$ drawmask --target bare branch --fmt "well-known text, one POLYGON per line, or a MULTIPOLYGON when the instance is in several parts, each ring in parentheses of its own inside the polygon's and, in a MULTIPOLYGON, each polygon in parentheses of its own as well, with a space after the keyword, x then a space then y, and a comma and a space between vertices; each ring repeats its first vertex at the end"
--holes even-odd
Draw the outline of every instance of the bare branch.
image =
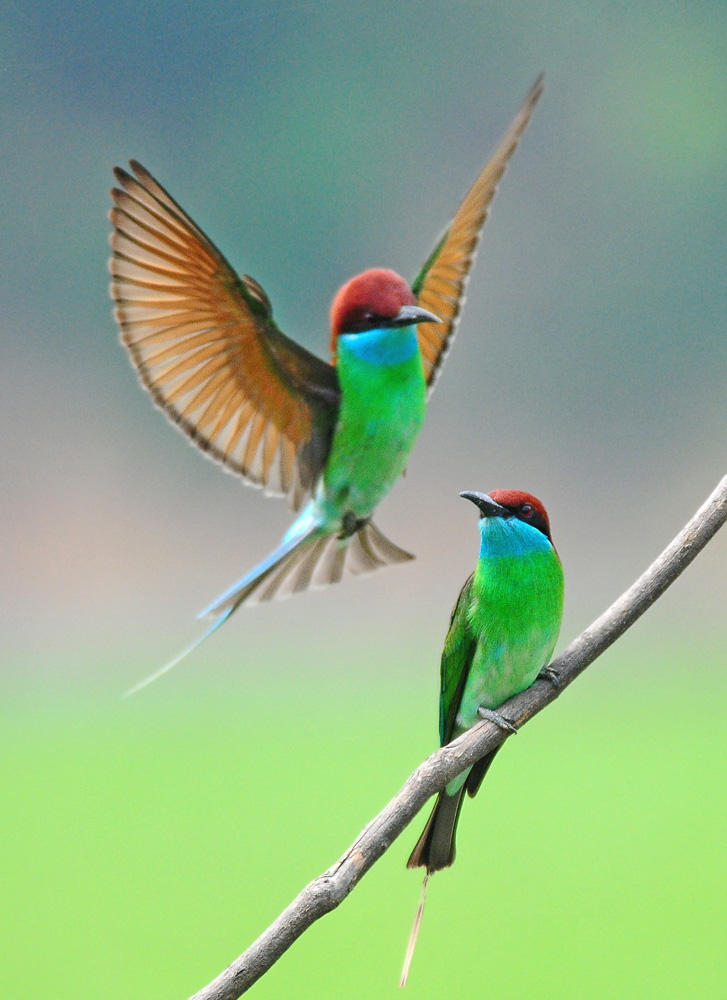
MULTIPOLYGON (((478 724, 449 745, 437 751, 419 766, 388 805, 373 819, 337 863, 306 886, 298 896, 273 923, 238 959, 190 1000, 235 1000, 254 984, 315 921, 339 905, 431 797, 457 775, 505 740, 506 734, 492 722, 478 724)), ((713 493, 654 563, 612 606, 567 647, 552 665, 559 675, 561 692, 649 608, 699 553, 727 519, 727 475, 713 493)), ((532 687, 506 702, 500 711, 519 728, 556 698, 560 692, 547 680, 538 680, 532 687)))

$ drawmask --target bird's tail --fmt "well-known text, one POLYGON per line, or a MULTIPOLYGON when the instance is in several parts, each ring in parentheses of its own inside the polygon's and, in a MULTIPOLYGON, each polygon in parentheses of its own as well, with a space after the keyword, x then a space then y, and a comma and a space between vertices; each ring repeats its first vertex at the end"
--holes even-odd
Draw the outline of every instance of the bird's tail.
POLYGON ((424 877, 420 898, 417 907, 412 927, 398 987, 402 988, 406 986, 411 965, 415 950, 425 906, 427 890, 430 874, 427 870, 424 877))
POLYGON ((135 693, 173 668, 214 632, 244 603, 253 604, 303 591, 311 587, 324 587, 340 580, 346 568, 354 574, 364 574, 384 566, 409 561, 415 557, 390 541, 370 522, 350 537, 342 538, 328 532, 310 515, 304 512, 276 550, 253 570, 231 587, 202 612, 198 617, 215 619, 209 628, 191 645, 160 669, 125 692, 125 697, 135 693))
POLYGON ((465 790, 471 798, 476 794, 500 746, 474 764, 469 772, 465 772, 466 778, 453 794, 448 794, 446 787, 439 795, 425 827, 407 863, 407 868, 426 867, 428 875, 453 864, 455 857, 455 839, 457 824, 464 799, 465 790))
POLYGON ((285 578, 297 570, 299 577, 308 564, 310 557, 322 542, 330 541, 330 536, 324 534, 321 526, 306 512, 294 524, 277 549, 253 570, 231 587, 197 617, 202 618, 210 617, 215 619, 210 627, 194 642, 161 668, 125 692, 125 697, 134 694, 169 671, 200 645, 223 624, 244 601, 254 594, 258 599, 271 599, 280 588, 285 578), (264 591, 258 596, 255 592, 264 585, 264 591))
POLYGON ((427 823, 407 863, 408 868, 424 866, 429 874, 449 866, 453 863, 455 856, 455 838, 456 828, 464 797, 465 785, 463 785, 452 795, 448 795, 445 789, 440 793, 427 823))
POLYGON ((345 570, 358 574, 365 574, 382 567, 411 560, 415 557, 394 544, 381 533, 370 521, 351 536, 343 538, 327 532, 319 525, 315 525, 301 535, 295 535, 283 543, 280 548, 254 570, 239 581, 200 614, 201 618, 231 613, 244 603, 249 605, 284 597, 313 588, 321 588, 340 581, 345 570))
POLYGON ((429 877, 435 872, 451 865, 455 858, 455 838, 457 825, 464 798, 465 791, 472 797, 476 794, 499 747, 480 760, 465 774, 465 778, 453 794, 448 794, 446 788, 440 792, 428 821, 407 863, 407 868, 426 867, 421 895, 410 936, 399 985, 404 988, 407 981, 422 919, 429 877))

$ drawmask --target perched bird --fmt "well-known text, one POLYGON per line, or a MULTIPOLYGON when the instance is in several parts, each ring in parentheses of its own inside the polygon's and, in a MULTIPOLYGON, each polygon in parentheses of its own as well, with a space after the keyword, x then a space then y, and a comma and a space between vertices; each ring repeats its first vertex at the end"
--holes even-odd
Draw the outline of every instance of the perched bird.
MULTIPOLYGON (((515 490, 496 490, 488 494, 467 491, 460 494, 480 508, 480 550, 476 569, 463 586, 452 614, 441 660, 440 736, 442 747, 472 727, 481 717, 489 718, 506 728, 513 728, 495 710, 505 701, 530 686, 548 664, 554 649, 562 621, 564 581, 561 562, 552 542, 548 516, 542 503, 531 494, 515 490)), ((499 747, 449 783, 440 794, 424 830, 409 859, 407 868, 426 867, 426 876, 400 983, 405 984, 422 914, 428 878, 434 872, 452 865, 455 855, 455 832, 465 792, 474 797, 499 747)))
POLYGON ((119 188, 112 189, 111 288, 123 342, 140 377, 156 404, 209 456, 270 493, 284 494, 296 512, 310 498, 277 549, 201 613, 215 620, 206 634, 148 681, 170 668, 224 622, 238 606, 339 581, 345 569, 360 573, 414 558, 386 538, 371 521, 374 510, 402 472, 423 421, 426 402, 453 338, 468 275, 491 199, 542 90, 542 78, 537 81, 496 152, 480 174, 410 288, 393 270, 371 269, 345 283, 334 299, 331 310, 332 363, 325 362, 286 336, 274 322, 270 301, 261 286, 248 275, 238 276, 212 242, 141 164, 131 161, 133 175, 116 167, 119 188))

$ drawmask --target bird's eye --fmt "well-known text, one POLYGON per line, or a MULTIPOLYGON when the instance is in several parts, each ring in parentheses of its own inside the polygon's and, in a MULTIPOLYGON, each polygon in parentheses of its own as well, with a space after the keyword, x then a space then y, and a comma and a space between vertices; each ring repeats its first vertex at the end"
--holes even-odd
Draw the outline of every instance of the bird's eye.
POLYGON ((523 517, 528 518, 532 517, 533 512, 533 508, 530 504, 524 503, 520 508, 520 513, 523 517))

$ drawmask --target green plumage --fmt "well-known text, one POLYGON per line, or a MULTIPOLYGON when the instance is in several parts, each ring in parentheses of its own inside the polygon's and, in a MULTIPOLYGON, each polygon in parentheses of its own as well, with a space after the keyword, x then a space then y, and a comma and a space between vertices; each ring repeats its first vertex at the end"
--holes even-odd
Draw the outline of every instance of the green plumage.
POLYGON ((345 513, 352 512, 357 518, 368 519, 403 471, 416 438, 424 421, 426 405, 426 385, 415 329, 379 330, 339 338, 337 369, 341 386, 341 402, 331 451, 323 473, 322 488, 317 499, 324 513, 324 523, 335 523, 345 513))
POLYGON ((563 576, 560 561, 553 547, 525 555, 484 557, 480 559, 477 569, 466 583, 455 607, 443 652, 441 666, 442 688, 440 708, 440 735, 443 745, 476 723, 478 707, 495 709, 504 701, 528 687, 551 657, 560 626, 563 603, 563 576))
MULTIPOLYGON (((532 684, 553 653, 562 618, 564 588, 562 566, 548 535, 547 514, 542 529, 522 520, 517 513, 518 503, 499 508, 508 516, 487 514, 480 519, 481 549, 476 570, 465 583, 453 611, 441 661, 440 738, 443 746, 477 723, 479 707, 493 709, 532 684)), ((474 796, 493 758, 492 754, 452 781, 439 796, 432 815, 410 859, 409 866, 425 865, 430 873, 451 864, 454 859, 454 836, 465 789, 474 796)), ((508 494, 534 501, 529 495, 500 490, 494 496, 508 494)))

